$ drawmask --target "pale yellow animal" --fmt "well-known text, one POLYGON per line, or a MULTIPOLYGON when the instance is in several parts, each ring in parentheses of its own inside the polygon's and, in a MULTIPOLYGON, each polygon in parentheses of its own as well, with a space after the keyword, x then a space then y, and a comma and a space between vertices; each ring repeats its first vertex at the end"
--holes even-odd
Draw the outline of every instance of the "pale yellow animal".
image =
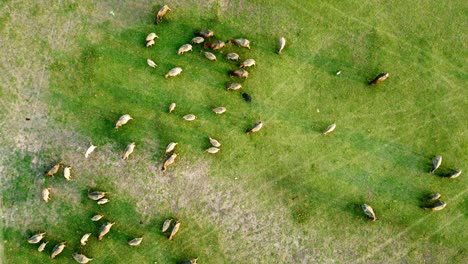
POLYGON ((228 91, 231 90, 233 91, 238 90, 242 88, 242 85, 238 83, 232 83, 228 84, 226 88, 228 91))
POLYGON ((172 230, 170 235, 168 239, 171 240, 172 240, 179 230, 180 226, 180 222, 178 221, 176 221, 176 223, 172 230))
POLYGON ((134 150, 136 145, 135 146, 135 142, 133 142, 129 144, 126 149, 122 157, 123 160, 127 160, 130 154, 132 154, 134 150))
POLYGON ((226 112, 228 110, 224 107, 215 107, 217 108, 213 108, 212 111, 217 114, 222 114, 226 112))
POLYGON ((168 11, 172 11, 171 10, 168 5, 165 5, 161 7, 158 11, 156 15, 156 24, 159 24, 162 20, 162 18, 166 15, 168 11))
POLYGON ((52 260, 53 259, 58 255, 63 252, 63 251, 66 246, 66 242, 63 242, 58 244, 53 248, 51 256, 52 260))
POLYGON ((246 131, 246 133, 251 134, 249 133, 254 133, 260 131, 260 130, 263 126, 263 123, 261 122, 257 122, 252 128, 246 131))
POLYGON ((80 240, 80 242, 81 246, 85 246, 86 245, 88 240, 91 235, 91 233, 88 233, 84 234, 80 240))
POLYGON ((132 120, 133 118, 128 114, 124 114, 126 115, 123 115, 119 118, 117 122, 116 121, 115 129, 117 129, 122 126, 128 123, 128 121, 132 120))
POLYGON ((217 60, 216 55, 210 52, 205 51, 201 51, 206 58, 211 61, 215 61, 217 60))
POLYGON ((245 60, 245 61, 241 63, 240 68, 251 67, 256 65, 256 61, 253 59, 249 59, 245 60))
POLYGON ((325 135, 330 133, 334 131, 336 127, 336 126, 335 122, 334 124, 332 124, 328 127, 327 128, 322 134, 325 135))
POLYGON ((50 192, 51 188, 44 188, 42 191, 42 198, 46 203, 48 202, 50 198, 49 195, 50 197, 50 192))
POLYGON ((72 256, 78 263, 85 264, 93 260, 92 258, 88 258, 88 257, 82 254, 77 253, 73 253, 72 256))
POLYGON ((376 221, 377 219, 376 214, 374 212, 373 208, 370 206, 366 204, 362 204, 361 207, 363 211, 368 217, 372 219, 372 221, 376 221))
POLYGON ((196 118, 196 116, 192 114, 188 114, 188 115, 183 116, 183 119, 187 121, 194 121, 196 118))
POLYGON ((204 38, 202 37, 194 37, 191 41, 192 44, 200 44, 204 42, 204 38))
POLYGON ((166 148, 165 153, 169 153, 173 151, 178 143, 174 142, 171 142, 171 144, 170 142, 166 148))
POLYGON ((73 167, 68 167, 70 166, 66 167, 65 167, 63 172, 64 174, 64 178, 69 181, 71 180, 71 168, 73 167))
POLYGON ((128 245, 133 246, 139 246, 141 243, 143 239, 142 237, 138 238, 135 238, 129 241, 128 240, 128 245))
POLYGON ((146 47, 150 47, 154 45, 155 43, 155 41, 153 40, 151 40, 146 43, 146 47))
POLYGON ((212 145, 213 146, 217 148, 219 148, 221 145, 221 143, 217 140, 213 138, 209 137, 209 140, 212 145))
POLYGON ((209 154, 214 154, 219 152, 220 149, 216 147, 211 147, 207 149, 206 152, 211 153, 209 154))
POLYGON ((226 55, 226 59, 236 61, 238 61, 240 57, 239 56, 237 53, 229 53, 226 55))
POLYGON ((191 51, 192 51, 192 45, 190 44, 185 44, 181 46, 178 50, 177 54, 180 55, 181 55, 186 52, 191 51))
POLYGON ((170 104, 169 109, 169 113, 171 113, 175 110, 176 106, 176 102, 175 104, 174 102, 170 104))
POLYGON ((156 68, 158 66, 153 60, 149 59, 147 59, 147 62, 148 66, 153 67, 151 68, 156 68))
POLYGON ((182 72, 182 68, 178 67, 171 69, 169 72, 164 75, 165 78, 178 76, 182 72))
POLYGON ((104 215, 98 214, 96 215, 95 215, 90 219, 93 221, 98 221, 104 217, 104 215))
POLYGON ((174 163, 176 158, 177 158, 177 154, 175 153, 174 153, 163 163, 162 170, 164 172, 166 171, 168 166, 174 163))
POLYGON ((85 158, 88 158, 91 153, 96 149, 96 145, 95 147, 92 143, 91 146, 87 149, 85 154, 85 158))
POLYGON ((173 219, 168 219, 166 220, 165 220, 164 224, 163 222, 162 232, 166 232, 169 228, 171 224, 173 219))
POLYGON ((41 243, 41 244, 38 248, 38 252, 42 252, 45 248, 46 246, 49 242, 48 241, 46 242, 41 243))
POLYGON ((109 202, 109 199, 105 198, 103 198, 97 201, 98 206, 99 205, 103 205, 109 202))
POLYGON ((148 34, 146 38, 146 42, 153 40, 157 38, 159 38, 155 33, 152 33, 148 34))
POLYGON ((228 41, 228 43, 234 43, 236 45, 240 47, 244 47, 248 49, 250 49, 250 41, 247 39, 240 38, 242 39, 233 39, 228 41))
POLYGON ((285 47, 286 43, 286 39, 283 37, 281 37, 279 41, 279 47, 278 54, 281 54, 282 51, 285 47))
POLYGON ((93 191, 95 192, 88 192, 88 197, 93 200, 97 200, 96 201, 104 197, 107 193, 108 192, 97 191, 93 191))
POLYGON ((112 223, 108 222, 108 223, 101 226, 99 230, 98 240, 101 241, 105 235, 109 232, 111 228, 115 223, 115 222, 112 223))

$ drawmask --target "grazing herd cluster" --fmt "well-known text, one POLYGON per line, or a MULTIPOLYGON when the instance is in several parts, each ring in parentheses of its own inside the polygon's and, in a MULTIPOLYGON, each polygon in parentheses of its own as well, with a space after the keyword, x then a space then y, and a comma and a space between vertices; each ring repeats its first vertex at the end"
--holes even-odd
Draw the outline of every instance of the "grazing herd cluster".
MULTIPOLYGON (((226 43, 220 40, 214 40, 214 32, 210 30, 203 30, 196 32, 197 36, 192 38, 189 44, 183 44, 177 51, 178 56, 193 50, 193 45, 203 44, 203 48, 215 51, 223 49, 226 43)), ((178 142, 170 142, 166 147, 164 160, 161 168, 163 172, 167 171, 168 166, 172 165, 178 156, 175 152, 178 142)), ((256 65, 256 61, 250 58, 241 62, 238 68, 229 72, 230 77, 248 78, 249 72, 245 69, 256 65)), ((167 219, 163 224, 161 231, 163 233, 168 232, 168 240, 173 240, 180 228, 181 222, 173 219, 167 219)), ((439 200, 441 196, 438 192, 426 196, 426 204, 422 207, 426 209, 439 210, 445 208, 446 203, 439 200)), ((66 166, 63 162, 59 162, 45 173, 45 177, 52 177, 59 172, 63 165, 63 176, 67 181, 71 181, 71 166, 66 166)), ((106 196, 107 192, 99 191, 88 191, 88 197, 99 205, 104 205, 110 201, 106 196)), ((97 232, 97 238, 100 242, 109 233, 115 222, 106 221, 97 232)), ((218 153, 222 144, 216 138, 208 137, 211 146, 204 151, 213 154, 218 153)), ((250 41, 244 38, 227 40, 227 44, 233 44, 251 50, 250 41)), ((53 259, 63 252, 66 246, 65 241, 55 245, 52 249, 50 257, 53 259)), ((37 244, 45 238, 46 232, 41 232, 28 237, 27 242, 31 244, 37 244)), ((367 204, 362 204, 361 208, 368 217, 374 221, 378 219, 372 207, 367 204)), ((135 142, 130 142, 122 155, 122 160, 127 160, 134 151, 136 146, 135 142)), ((132 118, 128 113, 118 119, 115 125, 116 130, 127 124, 132 118)), ((156 23, 159 24, 170 9, 166 4, 156 13, 156 23)), ((88 263, 93 259, 76 252, 71 255, 78 263, 88 263)), ((165 73, 164 78, 175 77, 182 73, 182 67, 176 67, 165 73)), ((160 38, 154 33, 149 33, 146 38, 146 47, 152 47, 155 43, 155 39, 160 38)), ((433 165, 430 173, 434 173, 442 164, 442 156, 436 156, 433 160, 433 165)), ((368 84, 375 85, 389 78, 389 73, 382 73, 368 84)), ((225 87, 227 91, 236 91, 242 88, 241 84, 234 82, 229 82, 225 87)), ((250 134, 260 131, 264 125, 261 121, 254 124, 246 133, 250 134)), ((200 53, 210 61, 216 61, 217 57, 214 53, 201 49, 200 53)), ((47 187, 42 190, 42 198, 46 203, 50 200, 51 188, 47 187)), ((126 242, 131 246, 138 246, 143 242, 143 237, 137 237, 126 242)), ((85 233, 80 240, 81 247, 86 246, 92 233, 85 233)), ((461 170, 455 170, 448 174, 439 176, 450 178, 456 178, 461 174, 461 170)), ((236 53, 228 53, 225 58, 232 61, 238 61, 241 57, 236 53)), ((282 36, 279 41, 278 55, 282 52, 286 44, 286 39, 282 36)), ((327 135, 337 129, 334 122, 323 131, 323 135, 327 135)), ((222 106, 211 109, 217 115, 225 113, 227 109, 222 106)), ((89 158, 96 148, 92 143, 85 153, 85 158, 89 158)), ((193 114, 186 114, 182 118, 187 121, 194 121, 197 117, 193 114)), ((105 215, 97 214, 92 217, 91 221, 101 221, 105 215)), ((153 68, 159 67, 152 59, 147 59, 147 64, 153 68)), ((44 251, 49 242, 47 241, 40 244, 38 252, 44 251)), ((246 93, 241 94, 246 103, 252 100, 251 96, 246 93)), ((175 111, 176 103, 172 102, 169 107, 169 113, 175 111)), ((182 262, 189 264, 197 264, 197 258, 182 262)), ((338 70, 337 74, 342 73, 338 70)))

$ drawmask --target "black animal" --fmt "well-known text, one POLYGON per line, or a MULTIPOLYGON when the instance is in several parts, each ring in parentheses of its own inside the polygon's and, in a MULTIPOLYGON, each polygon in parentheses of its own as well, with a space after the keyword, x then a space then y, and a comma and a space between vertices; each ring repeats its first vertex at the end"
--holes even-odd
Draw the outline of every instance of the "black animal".
POLYGON ((250 103, 252 99, 250 95, 246 93, 242 93, 242 96, 244 100, 248 103, 250 103))

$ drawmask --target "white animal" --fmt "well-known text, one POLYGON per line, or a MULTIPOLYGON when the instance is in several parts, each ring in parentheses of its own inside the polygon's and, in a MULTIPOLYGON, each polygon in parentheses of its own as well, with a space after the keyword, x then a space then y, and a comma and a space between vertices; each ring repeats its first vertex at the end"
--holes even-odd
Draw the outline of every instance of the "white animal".
POLYGON ((92 143, 91 146, 87 149, 85 154, 85 158, 88 158, 91 153, 96 149, 96 145, 95 147, 92 143))

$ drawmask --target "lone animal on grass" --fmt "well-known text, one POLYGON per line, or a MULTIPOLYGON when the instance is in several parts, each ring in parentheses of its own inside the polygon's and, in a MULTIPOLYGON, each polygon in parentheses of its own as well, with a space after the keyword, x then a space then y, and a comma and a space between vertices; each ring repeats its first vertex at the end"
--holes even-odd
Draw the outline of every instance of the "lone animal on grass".
POLYGON ((159 38, 155 33, 152 33, 148 34, 145 40, 146 40, 146 42, 152 41, 153 40, 157 38, 159 38))
POLYGON ((191 51, 192 51, 192 45, 190 44, 185 44, 181 46, 178 50, 177 54, 180 55, 181 55, 186 52, 191 51))
POLYGON ((283 37, 281 37, 278 44, 278 54, 282 54, 281 53, 285 47, 286 43, 286 39, 283 37))
POLYGON ((432 161, 432 168, 430 172, 432 174, 439 168, 442 162, 442 156, 437 155, 437 156, 434 157, 432 161))
POLYGON ((167 219, 163 224, 162 228, 162 232, 166 232, 169 228, 173 220, 174 219, 167 219))
POLYGON ((362 204, 361 207, 361 208, 366 215, 371 219, 373 220, 371 221, 376 221, 377 219, 377 218, 372 207, 366 204, 362 204))
POLYGON ((224 107, 215 107, 217 108, 213 108, 212 111, 217 114, 222 114, 226 112, 228 110, 224 107))
POLYGON ((168 144, 166 148, 165 153, 169 153, 173 151, 178 143, 174 142, 172 142, 168 144))
POLYGON ((248 103, 249 103, 253 100, 252 99, 250 95, 246 93, 242 93, 242 96, 245 102, 246 101, 248 103))
POLYGON ((38 248, 38 252, 42 252, 45 248, 46 246, 49 242, 48 241, 46 242, 41 243, 41 244, 38 248))
POLYGON ((49 195, 50 197, 50 192, 51 188, 44 188, 42 191, 42 198, 46 203, 48 202, 50 198, 49 195))
POLYGON ((105 224, 100 227, 99 231, 98 240, 101 241, 105 235, 109 232, 111 228, 115 223, 115 222, 109 222, 105 224))
POLYGON ((240 47, 244 47, 245 48, 250 49, 250 41, 247 39, 242 38, 238 39, 233 39, 226 41, 231 44, 232 44, 232 43, 240 47))
POLYGON ((27 239, 28 243, 32 244, 36 244, 38 243, 45 237, 46 233, 45 232, 43 233, 39 233, 32 236, 27 239))
POLYGON ((97 201, 98 206, 99 205, 103 205, 109 202, 110 200, 106 198, 103 198, 97 201))
POLYGON ((172 77, 174 77, 180 74, 181 74, 182 70, 182 68, 178 67, 172 69, 164 75, 165 78, 172 77))
POLYGON ((187 121, 194 121, 196 118, 196 116, 192 114, 188 114, 188 115, 183 116, 183 119, 187 121))
POLYGON ((130 154, 132 154, 134 150, 136 145, 135 146, 135 142, 130 143, 128 146, 127 146, 125 151, 122 157, 123 160, 127 160, 130 154))
POLYGON ((155 68, 158 66, 153 60, 149 59, 147 59, 147 63, 150 67, 155 68))
POLYGON ((91 199, 96 201, 104 197, 108 193, 106 192, 98 191, 94 191, 92 192, 88 192, 88 197, 91 199))
POLYGON ((220 40, 216 41, 212 43, 206 43, 204 44, 204 48, 209 48, 213 50, 219 50, 225 47, 225 43, 222 41, 218 41, 220 40))
POLYGON ((180 264, 197 264, 197 258, 193 259, 187 260, 185 260, 179 263, 180 264))
POLYGON ((209 38, 214 36, 214 31, 210 30, 202 30, 196 33, 198 34, 198 35, 204 38, 209 38))
POLYGON ((176 158, 177 158, 177 155, 178 154, 174 153, 166 159, 162 166, 162 171, 164 172, 166 171, 168 166, 174 163, 176 158))
POLYGON ((66 246, 66 242, 63 242, 58 244, 53 248, 51 256, 52 260, 53 259, 58 255, 63 252, 63 251, 66 246))
POLYGON ((175 110, 176 106, 176 102, 175 104, 174 102, 170 104, 169 109, 169 113, 171 113, 175 110))
POLYGON ((220 149, 216 147, 211 147, 205 150, 205 152, 207 152, 211 154, 215 154, 219 152, 220 149))
POLYGON ((129 241, 128 240, 128 245, 133 246, 139 246, 141 243, 143 239, 143 237, 139 237, 141 238, 135 238, 129 241))
POLYGON ((180 222, 178 221, 176 221, 176 224, 174 226, 168 239, 171 240, 172 240, 179 230, 180 226, 180 222))
POLYGON ((229 83, 226 85, 226 89, 229 91, 233 91, 238 90, 242 88, 242 85, 238 83, 229 83))
POLYGON ((192 37, 191 43, 194 44, 200 44, 204 42, 204 38, 202 37, 194 37, 193 39, 192 37))
POLYGON ((95 147, 92 143, 91 146, 86 150, 85 154, 85 158, 88 158, 91 153, 96 149, 96 145, 95 147))
POLYGON ((443 177, 449 178, 451 179, 456 178, 460 176, 462 172, 462 170, 459 169, 455 170, 454 170, 450 173, 443 177))
POLYGON ((386 80, 389 76, 389 73, 382 73, 380 74, 374 79, 369 83, 370 86, 375 85, 386 80))
POLYGON ((163 5, 158 11, 156 15, 156 24, 159 24, 162 20, 162 18, 166 15, 168 11, 172 11, 171 10, 168 5, 163 5))
POLYGON ((260 131, 263 126, 263 123, 261 122, 257 122, 254 126, 246 131, 247 135, 248 134, 254 133, 260 131))
POLYGON ((441 198, 441 194, 439 193, 433 193, 428 195, 427 194, 426 200, 429 201, 433 201, 437 200, 441 198))
POLYGON ((104 215, 98 214, 96 215, 95 215, 90 219, 93 221, 98 221, 104 217, 104 215))
POLYGON ((216 55, 210 52, 206 51, 200 51, 207 59, 211 61, 215 61, 217 60, 216 55))
POLYGON ((447 204, 445 202, 441 201, 436 201, 436 202, 430 205, 424 206, 422 208, 427 209, 434 210, 432 211, 437 211, 441 210, 445 208, 447 204))
POLYGON ((62 162, 60 162, 58 163, 51 168, 46 174, 46 176, 51 177, 55 175, 59 170, 61 165, 62 165, 62 162))
POLYGON ((81 246, 85 246, 86 245, 88 240, 91 235, 91 233, 88 233, 84 234, 80 240, 80 244, 81 246))
POLYGON ((236 77, 243 78, 247 78, 249 74, 246 70, 242 69, 237 69, 230 72, 230 77, 236 77))
POLYGON ((219 148, 221 145, 221 143, 217 140, 213 138, 209 137, 210 144, 214 147, 219 148))
POLYGON ((73 167, 68 166, 66 167, 65 167, 63 172, 64 174, 64 178, 68 181, 72 180, 71 179, 71 168, 73 167))
POLYGON ((226 58, 227 60, 238 61, 240 57, 239 56, 237 53, 228 53, 226 56, 226 58))
POLYGON ((154 45, 155 43, 155 41, 153 40, 148 41, 146 43, 146 47, 150 47, 154 45))
POLYGON ((336 127, 336 124, 334 124, 336 123, 332 124, 329 126, 328 126, 326 130, 321 133, 324 135, 328 134, 334 131, 336 127))
POLYGON ((134 119, 128 114, 124 114, 126 115, 122 115, 117 121, 115 127, 115 129, 117 129, 126 124, 131 120, 134 119))
POLYGON ((256 61, 253 59, 249 59, 245 60, 245 61, 241 63, 240 68, 251 67, 256 65, 256 61))
POLYGON ((92 258, 88 258, 88 257, 82 254, 76 253, 76 252, 72 254, 72 256, 78 263, 85 264, 93 260, 92 258))

